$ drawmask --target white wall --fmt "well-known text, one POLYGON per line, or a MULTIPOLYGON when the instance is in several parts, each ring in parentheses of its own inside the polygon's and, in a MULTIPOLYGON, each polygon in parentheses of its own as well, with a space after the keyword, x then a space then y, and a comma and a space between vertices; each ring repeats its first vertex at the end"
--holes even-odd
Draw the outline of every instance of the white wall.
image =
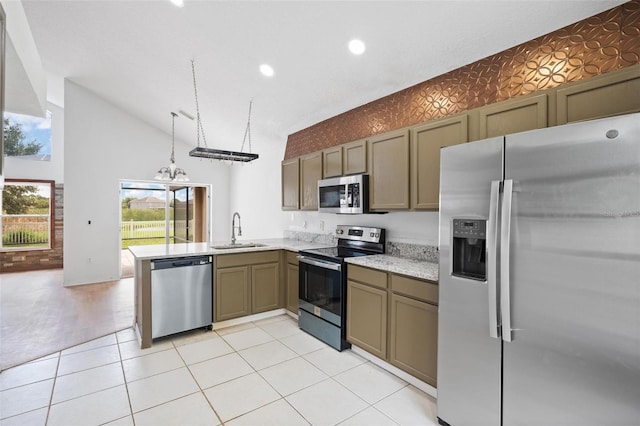
POLYGON ((58 106, 51 103, 47 103, 47 108, 51 113, 51 139, 52 149, 50 161, 38 161, 22 159, 17 157, 5 157, 4 161, 5 173, 5 178, 20 179, 31 179, 54 180, 58 183, 62 183, 64 178, 64 110, 58 106))
POLYGON ((32 35, 30 27, 21 2, 17 1, 0 0, 6 15, 6 65, 5 109, 12 112, 44 117, 47 96, 46 77, 36 45, 32 35))
MULTIPOLYGON (((120 207, 119 190, 120 180, 148 180, 153 178, 158 168, 169 163, 171 136, 126 113, 93 93, 69 80, 65 80, 65 115, 64 174, 65 193, 64 242, 64 285, 72 285, 107 281, 119 278, 119 211, 120 207)), ((187 172, 192 182, 212 184, 212 224, 214 241, 228 238, 223 225, 230 221, 229 208, 229 165, 189 157, 190 144, 176 142, 176 164, 187 172)))
MULTIPOLYGON (((235 163, 231 168, 230 213, 237 211, 241 216, 243 236, 237 239, 245 241, 261 238, 281 238, 286 225, 283 221, 281 206, 281 183, 280 170, 286 142, 286 136, 281 137, 264 135, 254 131, 252 151, 259 154, 259 158, 248 163, 235 163)), ((231 224, 229 221, 226 239, 229 239, 231 234, 231 224)))

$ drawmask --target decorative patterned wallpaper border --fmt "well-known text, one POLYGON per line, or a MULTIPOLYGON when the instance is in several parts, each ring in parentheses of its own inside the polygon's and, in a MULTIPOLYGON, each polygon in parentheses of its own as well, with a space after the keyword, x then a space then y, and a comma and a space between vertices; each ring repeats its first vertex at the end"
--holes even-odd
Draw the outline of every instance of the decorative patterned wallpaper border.
POLYGON ((464 111, 542 90, 556 87, 566 83, 585 79, 640 63, 640 0, 633 0, 617 7, 535 39, 351 110, 289 135, 285 153, 285 159, 393 130, 460 113, 464 111))

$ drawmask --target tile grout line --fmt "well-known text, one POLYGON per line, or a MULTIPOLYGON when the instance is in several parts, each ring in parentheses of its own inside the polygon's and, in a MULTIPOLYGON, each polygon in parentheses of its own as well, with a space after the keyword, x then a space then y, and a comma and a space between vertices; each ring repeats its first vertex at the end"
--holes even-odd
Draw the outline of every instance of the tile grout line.
POLYGON ((48 423, 52 404, 53 399, 53 395, 55 391, 55 387, 58 375, 58 370, 60 366, 62 355, 61 356, 62 351, 58 352, 58 361, 56 365, 56 369, 54 375, 54 381, 53 381, 51 393, 48 406, 47 407, 47 413, 45 417, 45 425, 48 423))
MULTIPOLYGON (((172 344, 178 355, 185 365, 186 368, 192 378, 198 387, 200 393, 203 397, 212 410, 214 414, 220 423, 220 425, 224 425, 221 418, 218 413, 213 406, 211 402, 204 393, 204 391, 200 385, 200 384, 193 374, 187 363, 184 359, 178 348, 172 339, 172 344)), ((218 336, 217 338, 221 337, 215 330, 211 330, 218 336)), ((209 360, 205 360, 200 362, 205 362, 209 360)), ((194 366, 199 363, 195 363, 194 366)), ((192 343, 197 343, 196 341, 192 343)), ((189 345, 186 344, 182 346, 189 345)), ((214 357, 210 359, 215 359, 214 357)))
POLYGON ((116 333, 114 333, 116 339, 118 350, 119 359, 124 383, 127 396, 128 403, 133 426, 135 426, 135 418, 133 412, 131 401, 130 393, 129 392, 127 379, 125 374, 123 362, 122 355, 120 348, 120 343, 116 333))

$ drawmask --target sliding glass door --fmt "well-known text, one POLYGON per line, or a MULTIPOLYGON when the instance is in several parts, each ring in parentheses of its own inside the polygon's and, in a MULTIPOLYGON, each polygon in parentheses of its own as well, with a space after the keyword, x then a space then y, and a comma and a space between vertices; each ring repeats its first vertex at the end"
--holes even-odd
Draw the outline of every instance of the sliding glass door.
POLYGON ((210 186, 132 181, 122 181, 120 195, 121 211, 120 232, 121 240, 121 277, 132 276, 133 272, 133 260, 127 248, 133 245, 174 244, 193 242, 208 242, 209 224, 208 193, 210 186))

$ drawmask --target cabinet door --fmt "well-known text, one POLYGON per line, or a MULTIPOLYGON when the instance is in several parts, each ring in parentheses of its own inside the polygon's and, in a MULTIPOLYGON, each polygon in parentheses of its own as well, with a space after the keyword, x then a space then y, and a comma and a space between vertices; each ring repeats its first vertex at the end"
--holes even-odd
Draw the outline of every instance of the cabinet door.
POLYGON ((362 174, 367 172, 367 141, 363 139, 358 141, 351 142, 343 145, 342 149, 343 161, 342 159, 343 169, 343 175, 362 174))
POLYGON ((250 314, 249 268, 248 266, 216 269, 215 294, 215 310, 214 315, 215 321, 221 321, 248 315, 250 314))
POLYGON ((251 266, 251 296, 252 313, 257 313, 276 309, 281 307, 280 302, 280 274, 279 263, 271 263, 251 266))
POLYGON ((545 94, 534 95, 523 98, 517 98, 510 100, 497 103, 480 109, 480 138, 482 139, 510 134, 547 127, 548 120, 547 95, 545 94))
POLYGON ((342 176, 343 171, 342 146, 338 146, 323 150, 323 178, 342 176))
POLYGON ((391 293, 390 344, 389 362, 399 368, 427 383, 435 387, 437 375, 437 344, 438 310, 437 306, 391 293))
POLYGON ((611 116, 631 113, 640 111, 640 64, 623 70, 594 77, 582 82, 568 85, 557 90, 557 121, 558 125, 574 122, 607 117, 611 116))
POLYGON ((347 340, 351 343, 373 354, 382 359, 386 359, 387 353, 387 291, 365 285, 348 280, 347 291, 347 340))
POLYGON ((440 153, 440 148, 467 142, 468 138, 468 123, 467 114, 443 120, 413 128, 411 134, 411 197, 412 201, 411 207, 417 209, 439 209, 439 201, 440 153))
POLYGON ((298 313, 299 287, 299 269, 298 265, 287 263, 287 280, 286 303, 286 309, 296 314, 298 313))
POLYGON ((370 209, 408 209, 410 204, 409 195, 409 130, 391 132, 368 140, 370 156, 369 163, 370 185, 370 209))
POLYGON ((300 202, 299 201, 299 158, 284 160, 281 165, 282 173, 281 180, 282 178, 282 197, 281 204, 283 210, 295 210, 299 209, 300 202))
POLYGON ((300 189, 301 193, 300 210, 317 210, 318 187, 317 184, 318 180, 322 179, 322 152, 317 152, 300 158, 300 189))

